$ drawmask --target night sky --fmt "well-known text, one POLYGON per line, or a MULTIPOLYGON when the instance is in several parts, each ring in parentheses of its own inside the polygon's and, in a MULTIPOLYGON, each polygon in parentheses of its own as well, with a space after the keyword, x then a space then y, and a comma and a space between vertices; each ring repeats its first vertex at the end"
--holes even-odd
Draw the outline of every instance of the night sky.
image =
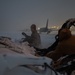
POLYGON ((30 28, 31 24, 36 24, 38 28, 39 27, 44 27, 46 23, 47 19, 49 19, 49 26, 57 25, 60 26, 68 19, 71 18, 75 18, 75 0, 0 0, 0 31, 16 31, 23 30, 29 28, 30 28))

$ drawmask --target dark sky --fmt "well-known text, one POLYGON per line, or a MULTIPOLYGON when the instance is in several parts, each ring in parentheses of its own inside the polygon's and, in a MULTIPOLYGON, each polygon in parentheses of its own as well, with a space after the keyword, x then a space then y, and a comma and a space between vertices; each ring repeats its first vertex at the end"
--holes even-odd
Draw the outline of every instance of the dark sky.
POLYGON ((49 26, 56 25, 57 25, 61 26, 67 19, 71 18, 75 18, 75 0, 0 0, 0 31, 15 31, 22 30, 28 28, 30 28, 31 24, 33 24, 33 23, 37 25, 37 27, 44 27, 46 23, 47 17, 49 20, 49 26))

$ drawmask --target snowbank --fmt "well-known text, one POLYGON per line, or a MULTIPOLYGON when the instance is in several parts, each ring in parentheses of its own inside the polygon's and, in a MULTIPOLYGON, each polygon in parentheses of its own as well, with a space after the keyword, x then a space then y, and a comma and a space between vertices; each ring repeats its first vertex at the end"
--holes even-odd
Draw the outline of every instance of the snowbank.
POLYGON ((7 38, 2 38, 0 41, 1 45, 0 43, 0 53, 18 53, 23 54, 28 56, 29 55, 35 55, 35 49, 32 47, 28 46, 28 43, 27 42, 23 43, 16 43, 11 40, 7 38))

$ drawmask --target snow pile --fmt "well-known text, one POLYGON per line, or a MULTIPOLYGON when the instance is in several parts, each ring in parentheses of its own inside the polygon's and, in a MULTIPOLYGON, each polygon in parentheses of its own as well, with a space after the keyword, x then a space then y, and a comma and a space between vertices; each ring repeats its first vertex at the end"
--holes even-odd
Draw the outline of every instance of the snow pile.
POLYGON ((50 65, 52 61, 52 59, 45 57, 39 57, 35 56, 35 49, 32 47, 28 46, 28 43, 27 42, 23 43, 19 43, 15 42, 8 38, 2 38, 4 37, 0 38, 0 61, 1 59, 0 65, 1 69, 0 70, 0 75, 26 75, 24 74, 31 75, 51 75, 49 74, 55 75, 55 72, 54 71, 50 69, 46 66, 45 65, 44 63, 48 63, 46 64, 50 65), (25 66, 20 66, 23 65, 25 66))
POLYGON ((29 55, 35 55, 35 49, 32 47, 28 46, 28 43, 27 42, 23 43, 16 43, 11 40, 12 39, 6 38, 0 38, 0 53, 4 52, 5 54, 5 52, 8 53, 6 52, 11 53, 14 51, 14 52, 23 54, 28 56, 29 55))

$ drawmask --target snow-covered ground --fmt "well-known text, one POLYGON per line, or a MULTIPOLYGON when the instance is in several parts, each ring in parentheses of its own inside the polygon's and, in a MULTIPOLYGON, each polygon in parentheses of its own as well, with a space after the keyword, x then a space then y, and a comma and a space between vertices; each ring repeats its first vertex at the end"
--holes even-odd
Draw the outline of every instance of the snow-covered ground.
MULTIPOLYGON (((46 33, 42 33, 40 34, 41 38, 42 47, 40 48, 46 48, 50 46, 55 40, 55 36, 57 33, 57 31, 52 31, 52 32, 48 34, 46 33)), ((25 37, 21 34, 23 32, 19 31, 20 32, 16 31, 17 32, 14 31, 12 32, 0 32, 0 36, 5 36, 13 38, 11 39, 13 40, 17 42, 17 41, 22 40, 20 39, 25 37)), ((31 35, 31 32, 25 32, 29 35, 31 35)))
MULTIPOLYGON (((48 68, 42 67, 43 64, 44 66, 44 63, 47 63, 49 66, 50 64, 52 60, 52 59, 45 57, 39 57, 35 56, 35 49, 33 47, 29 47, 27 42, 21 44, 16 41, 20 40, 22 37, 23 36, 19 37, 21 36, 16 37, 15 36, 15 34, 13 37, 7 34, 5 35, 1 35, 4 36, 11 37, 11 40, 6 38, 5 37, 2 41, 0 38, 0 42, 4 43, 8 46, 2 45, 0 43, 0 61, 1 59, 0 66, 0 75, 26 75, 24 74, 29 75, 48 75, 52 73, 54 75, 55 75, 54 71, 53 71, 48 68), (23 67, 21 66, 20 68, 20 65, 25 65, 29 67, 23 67), (36 66, 31 66, 31 65, 35 65, 36 66), (14 36, 16 38, 14 40, 14 36), (39 64, 40 66, 38 66, 39 64)), ((53 36, 54 34, 49 35, 51 34, 42 33, 41 35, 40 33, 42 44, 42 48, 45 48, 43 47, 47 48, 52 42, 53 41, 49 39, 54 37, 53 36), (48 41, 52 41, 50 42, 48 41)), ((18 35, 17 33, 16 35, 18 35)))
POLYGON ((47 48, 53 44, 55 40, 55 35, 58 33, 54 31, 54 32, 49 33, 51 34, 44 33, 40 34, 41 38, 42 49, 43 48, 47 48))
POLYGON ((1 60, 0 65, 0 75, 26 75, 24 74, 29 75, 49 75, 50 74, 55 75, 55 72, 47 67, 44 63, 48 64, 50 67, 50 64, 52 60, 52 59, 45 57, 41 57, 35 56, 35 49, 32 47, 28 46, 28 43, 27 42, 20 44, 21 43, 17 43, 7 38, 2 38, 4 39, 0 39, 0 42, 6 44, 4 45, 0 44, 0 62, 1 60), (25 65, 26 66, 21 66, 21 65, 25 65))
MULTIPOLYGON (((5 47, 7 46, 0 45, 0 62, 1 60, 0 65, 0 75, 26 75, 24 74, 29 75, 55 75, 54 71, 50 70, 49 68, 45 68, 39 67, 38 68, 34 66, 30 66, 33 65, 44 65, 44 63, 46 63, 50 65, 50 64, 52 60, 52 59, 45 57, 39 57, 35 56, 35 49, 33 47, 29 47, 27 42, 22 44, 17 43, 17 41, 21 39, 23 36, 21 34, 17 34, 13 36, 12 37, 13 40, 5 40, 5 42, 9 45, 11 46, 9 47, 5 47), (20 65, 28 65, 24 67, 21 66, 20 68, 20 65), (37 71, 39 72, 36 72, 37 71)), ((50 46, 55 40, 55 35, 58 33, 56 32, 52 32, 49 34, 43 33, 39 35, 41 36, 42 48, 46 48, 50 46)), ((10 35, 8 36, 7 34, 5 35, 9 37, 11 37, 10 35)))

